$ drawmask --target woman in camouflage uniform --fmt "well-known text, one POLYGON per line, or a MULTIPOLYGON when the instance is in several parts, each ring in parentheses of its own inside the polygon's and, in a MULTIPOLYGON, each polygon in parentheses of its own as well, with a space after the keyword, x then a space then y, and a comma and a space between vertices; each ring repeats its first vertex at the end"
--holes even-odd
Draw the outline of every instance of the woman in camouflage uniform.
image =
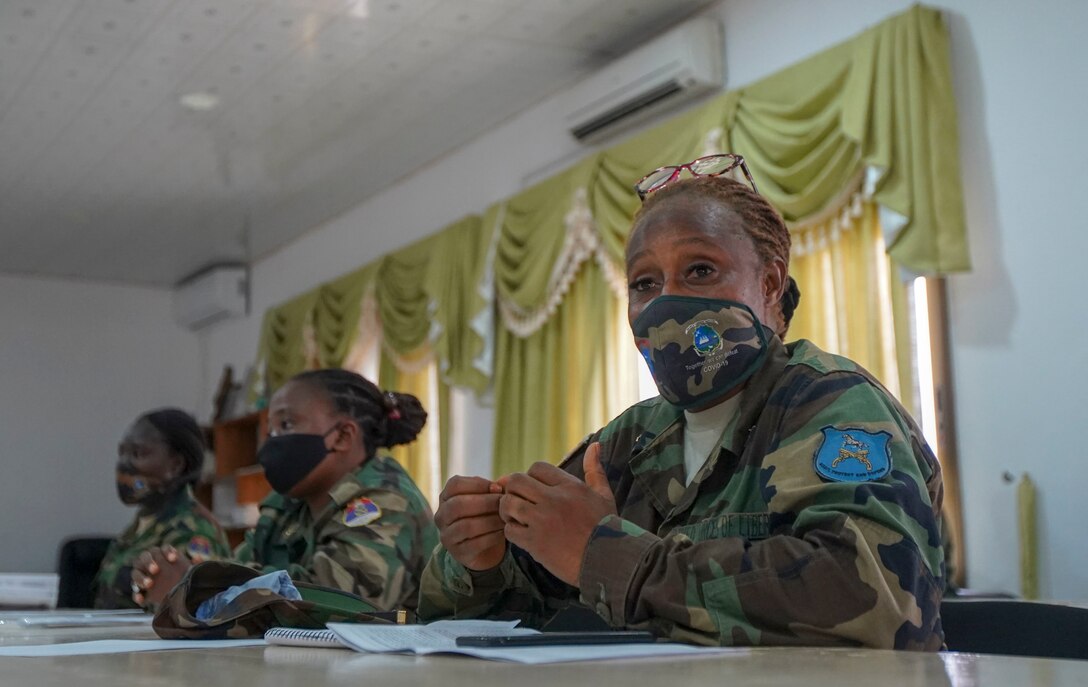
MULTIPOLYGON (((333 587, 357 594, 379 610, 415 609, 421 572, 438 540, 429 503, 402 467, 380 449, 413 442, 428 417, 415 396, 383 391, 359 375, 345 370, 329 369, 302 373, 291 379, 272 396, 269 408, 269 436, 259 451, 258 460, 275 492, 261 502, 259 522, 233 554, 236 561, 266 572, 285 569, 293 579, 333 587)), ((138 564, 135 579, 146 594, 137 594, 138 601, 157 604, 182 576, 189 564, 170 549, 148 551, 138 564)))
POLYGON ((422 618, 503 616, 539 626, 567 607, 586 609, 612 627, 649 630, 680 642, 732 645, 808 644, 934 650, 943 645, 939 609, 943 580, 939 515, 943 490, 939 465, 910 416, 871 375, 849 360, 823 352, 809 341, 782 342, 800 293, 788 274, 790 235, 780 216, 753 188, 718 174, 743 167, 738 156, 715 156, 652 172, 636 187, 644 200, 628 240, 629 322, 662 395, 635 405, 583 442, 558 468, 544 462, 498 480, 456 476, 446 484, 436 515, 442 543, 425 571, 419 613, 422 618), (679 178, 685 169, 697 178, 679 178))
POLYGON ((143 552, 151 548, 169 545, 194 561, 230 555, 230 549, 222 530, 210 512, 195 500, 191 488, 201 474, 205 449, 202 432, 195 420, 185 412, 174 409, 160 409, 141 416, 129 427, 118 449, 119 458, 116 470, 118 495, 123 503, 139 507, 134 521, 109 547, 96 578, 96 608, 134 608, 131 573, 134 560, 143 552))

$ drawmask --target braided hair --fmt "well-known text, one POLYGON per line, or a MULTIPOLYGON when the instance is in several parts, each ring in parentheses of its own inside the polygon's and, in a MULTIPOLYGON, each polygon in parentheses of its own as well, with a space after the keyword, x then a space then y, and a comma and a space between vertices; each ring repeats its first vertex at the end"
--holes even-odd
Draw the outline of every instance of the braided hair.
POLYGON ((180 484, 194 484, 199 480, 204 463, 205 445, 203 432, 194 418, 184 411, 174 408, 163 408, 142 414, 136 422, 146 421, 161 434, 171 451, 180 456, 183 461, 183 472, 179 479, 180 484))
POLYGON ((409 443, 415 439, 426 422, 427 414, 418 399, 413 395, 389 391, 383 392, 374 384, 357 373, 342 369, 329 368, 304 372, 293 377, 292 381, 302 382, 324 391, 338 412, 348 416, 359 425, 367 458, 374 456, 376 447, 390 447, 409 443))
MULTIPOLYGON (((657 205, 671 198, 682 198, 695 197, 713 200, 728 208, 740 218, 743 229, 752 242, 762 263, 767 266, 776 258, 782 259, 788 271, 791 241, 790 233, 779 213, 765 199, 746 184, 725 176, 684 178, 664 187, 648 196, 634 218, 634 225, 657 205)), ((784 338, 800 297, 799 287, 792 276, 788 276, 785 290, 779 302, 782 326, 778 334, 784 338)))

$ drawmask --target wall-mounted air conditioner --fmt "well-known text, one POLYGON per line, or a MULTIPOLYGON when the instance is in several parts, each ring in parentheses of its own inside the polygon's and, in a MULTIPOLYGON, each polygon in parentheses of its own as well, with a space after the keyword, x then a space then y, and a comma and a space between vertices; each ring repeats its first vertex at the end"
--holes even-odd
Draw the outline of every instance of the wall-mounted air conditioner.
POLYGON ((681 25, 622 57, 573 86, 568 92, 565 122, 572 135, 580 141, 592 142, 705 93, 723 87, 724 52, 721 25, 713 18, 699 18, 681 25))
POLYGON ((247 315, 248 306, 248 269, 243 265, 227 264, 210 266, 183 280, 174 289, 172 302, 174 319, 178 324, 193 330, 197 330, 223 319, 247 315))

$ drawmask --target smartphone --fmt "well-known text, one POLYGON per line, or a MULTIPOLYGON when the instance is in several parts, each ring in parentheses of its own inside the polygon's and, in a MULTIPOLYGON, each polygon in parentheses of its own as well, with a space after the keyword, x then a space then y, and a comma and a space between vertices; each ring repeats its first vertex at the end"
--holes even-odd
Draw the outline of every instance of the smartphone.
POLYGON ((606 631, 602 632, 545 632, 537 634, 523 635, 465 636, 456 638, 456 645, 460 647, 479 647, 494 648, 574 645, 643 643, 654 643, 657 638, 653 633, 644 631, 606 631))

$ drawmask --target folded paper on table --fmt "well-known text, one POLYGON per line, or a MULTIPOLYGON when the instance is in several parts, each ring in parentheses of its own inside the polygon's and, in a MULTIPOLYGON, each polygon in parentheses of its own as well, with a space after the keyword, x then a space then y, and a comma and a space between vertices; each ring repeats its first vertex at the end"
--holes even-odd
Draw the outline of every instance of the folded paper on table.
POLYGON ((536 647, 496 648, 462 647, 456 646, 456 638, 466 636, 522 635, 538 634, 536 630, 516 627, 518 621, 451 620, 435 622, 424 626, 373 626, 353 624, 332 623, 328 626, 344 644, 364 653, 408 653, 422 655, 438 653, 452 653, 490 660, 532 664, 661 656, 692 655, 728 652, 745 653, 745 649, 725 649, 714 647, 699 647, 674 643, 540 646, 536 647))

